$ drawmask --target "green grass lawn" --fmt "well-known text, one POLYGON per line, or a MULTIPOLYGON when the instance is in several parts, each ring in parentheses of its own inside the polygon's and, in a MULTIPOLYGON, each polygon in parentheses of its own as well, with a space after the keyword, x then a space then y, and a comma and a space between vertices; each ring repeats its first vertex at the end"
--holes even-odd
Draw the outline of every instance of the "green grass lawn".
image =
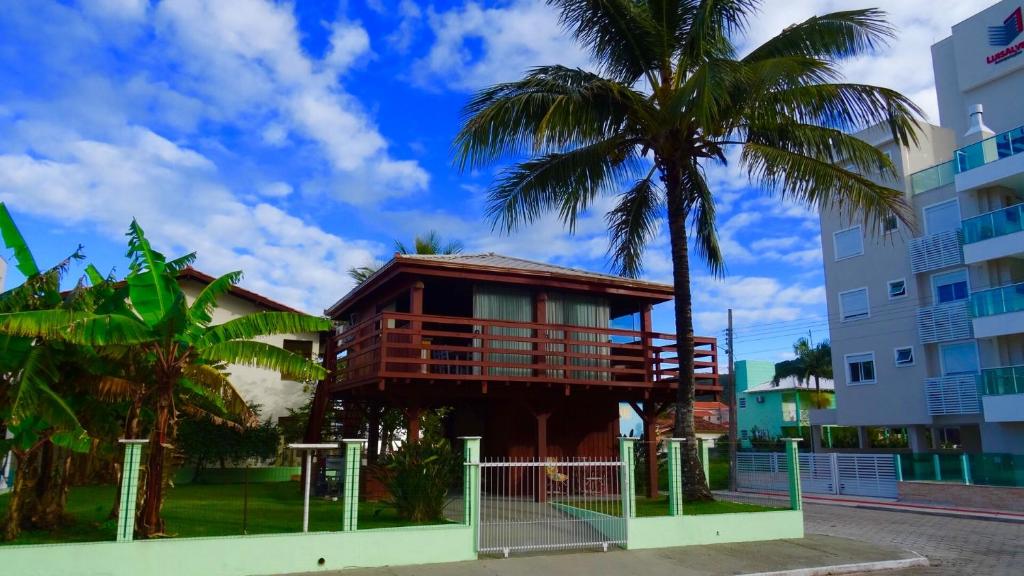
MULTIPOLYGON (((712 501, 710 502, 694 502, 684 503, 683 508, 684 515, 697 515, 751 512, 760 512, 778 510, 777 508, 725 501, 712 501)), ((667 496, 651 498, 637 496, 636 501, 636 516, 641 517, 667 516, 669 512, 669 504, 667 496)), ((597 511, 612 515, 621 515, 621 504, 618 500, 613 502, 566 502, 566 504, 580 508, 597 511)))
MULTIPOLYGON (((180 485, 168 490, 163 510, 168 536, 183 537, 220 536, 300 532, 302 522, 302 493, 299 484, 294 482, 253 484, 249 485, 248 516, 245 521, 244 491, 242 485, 180 485)), ((116 491, 113 486, 74 487, 69 493, 67 511, 71 521, 56 531, 27 531, 13 544, 32 544, 64 542, 114 541, 116 532, 116 521, 106 520, 116 491)), ((309 531, 332 531, 341 529, 343 509, 342 502, 311 498, 309 531)), ((377 502, 360 502, 358 527, 362 529, 394 527, 408 525, 389 505, 377 502)), ((9 495, 0 495, 0 510, 6 510, 9 495)))

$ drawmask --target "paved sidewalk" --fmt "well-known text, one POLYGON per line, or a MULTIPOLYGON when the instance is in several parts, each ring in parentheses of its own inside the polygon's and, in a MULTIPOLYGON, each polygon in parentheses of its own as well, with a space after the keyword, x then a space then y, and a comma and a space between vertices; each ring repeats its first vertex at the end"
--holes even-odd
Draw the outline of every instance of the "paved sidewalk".
POLYGON ((756 574, 812 568, 847 567, 846 571, 824 570, 802 574, 851 573, 853 564, 868 564, 862 568, 883 567, 875 563, 885 562, 888 567, 922 564, 926 561, 915 553, 890 546, 881 546, 833 536, 811 535, 804 539, 734 544, 724 544, 636 551, 580 552, 524 556, 514 556, 508 559, 487 559, 459 563, 349 570, 327 573, 337 576, 460 576, 482 575, 493 576, 516 576, 550 574, 574 576, 723 576, 756 574))

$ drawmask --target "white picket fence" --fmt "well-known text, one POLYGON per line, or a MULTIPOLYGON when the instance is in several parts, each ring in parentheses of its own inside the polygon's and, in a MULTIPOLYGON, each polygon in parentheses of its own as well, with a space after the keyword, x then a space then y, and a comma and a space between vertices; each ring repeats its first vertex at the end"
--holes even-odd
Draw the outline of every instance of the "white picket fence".
MULTIPOLYGON (((807 493, 863 496, 889 498, 897 498, 897 478, 893 454, 802 453, 799 457, 802 490, 807 493)), ((737 474, 738 488, 744 491, 767 492, 781 492, 788 489, 788 481, 785 473, 786 462, 784 453, 762 453, 742 452, 737 455, 737 474)))

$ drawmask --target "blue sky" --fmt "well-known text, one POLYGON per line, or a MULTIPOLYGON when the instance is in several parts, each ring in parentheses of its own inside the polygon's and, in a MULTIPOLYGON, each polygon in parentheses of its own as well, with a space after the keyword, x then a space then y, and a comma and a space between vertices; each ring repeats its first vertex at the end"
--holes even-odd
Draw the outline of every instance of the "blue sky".
MULTIPOLYGON (((554 218, 510 236, 494 235, 482 214, 487 188, 500 168, 463 174, 452 168, 448 148, 467 98, 477 89, 519 76, 529 66, 554 63, 587 66, 587 57, 560 32, 554 12, 539 0, 417 3, 409 0, 301 1, 297 2, 168 0, 99 0, 87 3, 9 2, 0 16, 0 198, 7 203, 42 263, 55 262, 83 243, 91 263, 125 272, 123 233, 136 216, 160 249, 172 254, 198 250, 198 267, 214 275, 241 268, 245 287, 316 313, 350 289, 347 268, 389 258, 394 238, 405 240, 431 229, 464 242, 468 252, 491 251, 595 270, 608 270, 602 202, 580 221, 576 236, 571 238, 554 218)), ((817 217, 801 207, 783 205, 752 188, 735 165, 708 169, 718 205, 729 276, 719 282, 697 267, 694 280, 697 333, 721 336, 727 307, 736 308, 738 357, 782 359, 794 339, 812 329, 816 340, 827 334, 817 217)), ((937 123, 929 45, 948 34, 950 26, 989 4, 986 0, 945 3, 938 11, 930 0, 873 1, 888 11, 901 33, 889 48, 845 66, 849 80, 893 86, 914 98, 937 123)), ((864 0, 769 0, 751 26, 748 47, 815 13, 865 6, 864 0)), ((671 277, 664 232, 647 253, 647 278, 666 281, 671 277)), ((663 306, 656 311, 656 328, 671 332, 671 307, 663 306)), ((19 280, 12 270, 7 286, 19 280)))

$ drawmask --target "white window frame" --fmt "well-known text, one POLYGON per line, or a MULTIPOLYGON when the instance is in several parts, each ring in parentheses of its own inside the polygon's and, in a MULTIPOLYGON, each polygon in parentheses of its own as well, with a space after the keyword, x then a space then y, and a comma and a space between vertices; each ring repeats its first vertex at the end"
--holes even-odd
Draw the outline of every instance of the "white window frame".
POLYGON ((963 300, 957 300, 957 302, 969 301, 972 288, 969 268, 965 267, 961 267, 953 269, 934 273, 929 276, 929 283, 932 301, 934 305, 940 305, 937 288, 939 287, 935 283, 935 277, 949 275, 959 272, 964 272, 967 286, 967 297, 963 300))
POLYGON ((894 348, 894 365, 897 367, 908 367, 916 365, 916 355, 913 346, 903 346, 894 348), (899 352, 902 350, 910 350, 911 358, 910 363, 900 363, 898 359, 899 357, 899 352))
POLYGON ((887 290, 886 290, 888 298, 890 301, 902 299, 908 297, 908 288, 906 278, 900 278, 896 279, 887 281, 887 290), (901 295, 893 296, 891 288, 893 284, 897 283, 902 281, 903 285, 903 294, 901 295))
POLYGON ((846 382, 847 386, 855 386, 876 384, 878 381, 878 365, 873 351, 865 351, 846 354, 844 356, 844 368, 846 376, 846 382), (859 356, 864 356, 866 355, 870 356, 870 360, 873 365, 874 378, 871 380, 864 380, 857 382, 853 382, 850 367, 850 357, 859 356))
POLYGON ((955 203, 957 207, 957 211, 960 216, 961 227, 962 229, 962 222, 963 218, 958 198, 954 198, 952 199, 938 202, 922 207, 922 211, 921 214, 924 227, 925 237, 933 234, 928 228, 928 224, 927 211, 931 208, 945 204, 955 203))
POLYGON ((870 292, 866 286, 857 288, 841 292, 837 295, 840 313, 840 322, 854 322, 871 318, 870 292), (867 311, 866 315, 854 317, 855 318, 847 318, 844 309, 842 295, 860 291, 864 291, 867 304, 867 311))
MULTIPOLYGON (((977 369, 973 374, 980 374, 981 368, 980 355, 980 351, 977 340, 960 340, 962 341, 950 342, 945 342, 938 345, 938 352, 940 367, 940 373, 943 377, 947 376, 947 373, 944 360, 944 355, 942 349, 949 346, 967 344, 972 344, 974 348, 977 369)), ((951 374, 948 376, 962 376, 967 374, 951 374)))
POLYGON ((846 229, 838 230, 833 233, 833 245, 834 261, 840 261, 845 260, 863 255, 864 253, 864 238, 862 228, 859 224, 846 229), (837 244, 836 239, 838 235, 854 230, 858 230, 858 235, 861 244, 859 252, 841 257, 838 254, 837 244))

